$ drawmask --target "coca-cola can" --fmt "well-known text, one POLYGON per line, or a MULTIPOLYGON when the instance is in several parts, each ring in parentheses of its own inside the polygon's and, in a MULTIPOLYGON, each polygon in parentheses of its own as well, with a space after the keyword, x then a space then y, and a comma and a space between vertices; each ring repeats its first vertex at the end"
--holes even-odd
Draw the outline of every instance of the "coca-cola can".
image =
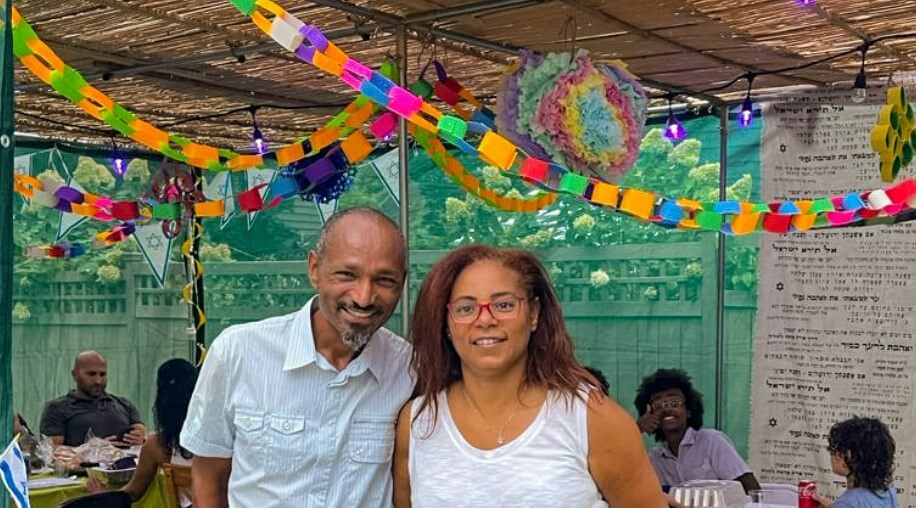
POLYGON ((798 508, 818 508, 818 504, 815 499, 816 485, 813 480, 800 480, 798 486, 798 508))

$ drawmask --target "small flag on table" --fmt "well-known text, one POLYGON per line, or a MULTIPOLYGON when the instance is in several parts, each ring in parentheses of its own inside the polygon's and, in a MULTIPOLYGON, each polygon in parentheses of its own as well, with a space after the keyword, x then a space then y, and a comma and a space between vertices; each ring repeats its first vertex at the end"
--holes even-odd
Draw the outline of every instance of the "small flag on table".
POLYGON ((30 508, 28 493, 28 481, 27 470, 24 457, 18 443, 18 435, 8 446, 0 458, 0 478, 18 508, 30 508))

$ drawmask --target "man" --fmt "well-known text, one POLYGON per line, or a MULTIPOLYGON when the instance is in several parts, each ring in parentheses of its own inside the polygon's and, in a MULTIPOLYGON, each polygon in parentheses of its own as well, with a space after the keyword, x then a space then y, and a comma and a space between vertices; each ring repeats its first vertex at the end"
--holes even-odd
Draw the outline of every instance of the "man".
POLYGON ((408 342, 382 327, 396 308, 406 277, 405 242, 396 224, 373 208, 354 208, 339 212, 328 220, 320 234, 317 246, 308 256, 308 276, 318 294, 296 313, 228 328, 213 342, 202 369, 181 437, 181 445, 195 455, 192 470, 196 508, 232 507, 389 507, 392 502, 391 464, 396 416, 414 388, 409 369, 411 350, 408 342))
POLYGON ((48 403, 43 412, 40 423, 40 434, 50 437, 55 445, 77 446, 84 443, 90 430, 94 436, 128 446, 141 445, 145 439, 146 431, 136 407, 128 399, 107 393, 107 363, 102 355, 94 351, 86 351, 77 355, 72 372, 72 376, 76 384, 76 389, 61 397, 48 403))
POLYGON ((690 480, 735 480, 741 483, 746 492, 760 489, 759 483, 746 463, 739 455, 726 435, 716 430, 703 428, 703 412, 702 395, 693 388, 690 378, 684 371, 677 369, 661 369, 642 380, 634 403, 641 415, 637 423, 643 432, 654 434, 656 441, 662 443, 650 452, 650 459, 664 487, 671 487, 690 480))

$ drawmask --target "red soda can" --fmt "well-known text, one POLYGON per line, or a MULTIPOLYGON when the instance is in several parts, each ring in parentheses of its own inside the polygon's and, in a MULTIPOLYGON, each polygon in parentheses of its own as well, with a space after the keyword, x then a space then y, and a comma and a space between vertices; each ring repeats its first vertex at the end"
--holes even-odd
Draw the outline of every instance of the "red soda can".
POLYGON ((798 486, 798 508, 818 508, 818 504, 814 496, 816 492, 816 483, 812 480, 800 480, 798 486))

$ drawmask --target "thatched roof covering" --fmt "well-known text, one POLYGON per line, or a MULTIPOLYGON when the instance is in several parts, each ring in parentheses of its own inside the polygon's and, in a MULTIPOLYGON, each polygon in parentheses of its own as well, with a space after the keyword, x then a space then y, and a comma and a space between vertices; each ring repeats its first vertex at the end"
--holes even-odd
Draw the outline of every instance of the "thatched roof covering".
MULTIPOLYGON (((741 74, 800 64, 861 44, 861 38, 904 32, 916 22, 916 12, 890 0, 821 0, 815 8, 799 6, 795 0, 666 0, 636 2, 631 0, 513 0, 510 8, 496 8, 498 0, 488 2, 456 0, 352 0, 348 2, 411 20, 412 37, 408 46, 409 78, 413 80, 433 54, 446 63, 450 72, 480 96, 494 96, 508 53, 478 48, 431 35, 431 29, 542 51, 562 51, 577 47, 587 48, 598 58, 622 58, 634 73, 648 81, 694 92, 726 83, 741 74), (490 7, 479 14, 447 16, 455 6, 490 7)), ((261 109, 257 121, 270 139, 284 143, 309 133, 354 96, 343 83, 303 64, 267 39, 226 0, 17 0, 16 6, 54 50, 98 87, 147 120, 180 134, 219 146, 245 148, 249 142, 252 121, 246 112, 204 120, 187 120, 259 103, 300 109, 261 109), (242 64, 231 51, 247 56, 242 64)), ((104 127, 31 76, 24 68, 16 67, 18 130, 59 138, 108 142, 104 127), (103 129, 92 133, 77 126, 103 129)), ((335 40, 347 53, 374 65, 395 52, 395 38, 390 17, 377 24, 364 12, 357 15, 325 6, 338 0, 283 0, 279 3, 301 18, 336 34, 335 40)), ((755 78, 754 89, 850 82, 858 70, 858 56, 851 57, 814 68, 755 78)), ((916 67, 916 40, 903 40, 878 44, 869 54, 870 83, 877 83, 892 71, 916 67)), ((732 97, 742 94, 747 83, 742 81, 716 94, 732 97)))

